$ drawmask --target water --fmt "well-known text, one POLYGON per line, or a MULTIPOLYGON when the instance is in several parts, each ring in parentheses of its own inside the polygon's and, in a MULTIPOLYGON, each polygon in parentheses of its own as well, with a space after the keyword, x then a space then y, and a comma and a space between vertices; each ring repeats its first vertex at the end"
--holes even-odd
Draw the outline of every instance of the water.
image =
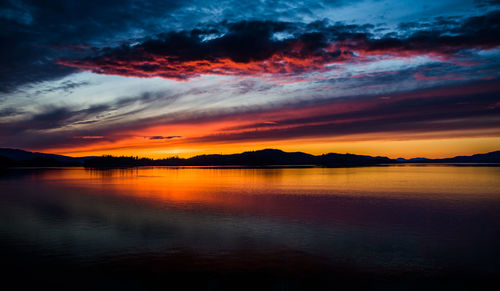
POLYGON ((0 173, 0 253, 4 268, 3 277, 20 287, 41 286, 62 289, 142 290, 147 289, 261 290, 362 289, 476 289, 500 276, 500 167, 475 167, 432 165, 346 168, 288 168, 266 169, 230 168, 174 168, 162 167, 104 170, 92 170, 80 168, 14 169, 0 173))

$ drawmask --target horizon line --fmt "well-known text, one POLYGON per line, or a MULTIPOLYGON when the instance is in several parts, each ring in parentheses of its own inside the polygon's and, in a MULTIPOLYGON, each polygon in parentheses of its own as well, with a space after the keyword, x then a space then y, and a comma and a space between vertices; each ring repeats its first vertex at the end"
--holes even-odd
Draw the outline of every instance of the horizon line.
POLYGON ((343 153, 337 152, 329 152, 318 154, 313 154, 301 151, 286 151, 276 148, 266 148, 254 150, 250 150, 239 152, 230 153, 200 154, 184 158, 177 155, 171 155, 166 157, 160 158, 151 158, 143 156, 133 155, 119 155, 105 154, 99 155, 77 156, 73 156, 56 153, 46 152, 32 151, 23 149, 15 148, 0 148, 0 150, 6 149, 9 150, 17 150, 34 153, 55 155, 64 156, 72 158, 99 157, 109 156, 114 157, 135 157, 139 159, 144 159, 159 160, 172 158, 187 159, 193 158, 199 156, 221 155, 223 156, 247 153, 250 152, 256 152, 268 150, 275 150, 280 151, 286 153, 301 153, 310 155, 314 156, 318 156, 330 154, 355 155, 360 156, 379 157, 388 158, 392 160, 405 159, 405 160, 418 159, 426 159, 433 160, 446 159, 465 156, 470 156, 482 154, 488 154, 500 151, 500 149, 495 150, 486 152, 475 153, 470 155, 461 155, 451 156, 443 158, 429 158, 421 156, 420 157, 406 158, 399 157, 397 158, 390 158, 386 156, 377 155, 359 154, 347 152, 343 153))

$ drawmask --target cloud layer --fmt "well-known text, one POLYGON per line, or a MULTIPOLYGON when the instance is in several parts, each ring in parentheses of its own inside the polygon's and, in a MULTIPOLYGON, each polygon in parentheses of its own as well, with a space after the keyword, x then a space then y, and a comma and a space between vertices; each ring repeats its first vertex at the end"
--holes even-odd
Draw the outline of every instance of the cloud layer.
POLYGON ((500 45, 500 39, 496 36, 500 28, 500 11, 495 11, 485 15, 472 17, 466 19, 448 18, 441 18, 431 23, 403 23, 399 31, 385 34, 381 36, 373 33, 374 25, 349 25, 341 23, 329 24, 325 21, 321 21, 305 24, 270 21, 244 21, 233 23, 221 23, 185 31, 165 33, 132 45, 125 45, 115 48, 104 48, 98 51, 97 55, 81 59, 62 59, 59 64, 101 74, 109 74, 138 77, 161 77, 182 80, 206 74, 227 75, 294 75, 307 72, 328 70, 327 65, 364 62, 399 56, 410 57, 418 55, 430 55, 436 58, 448 59, 459 56, 465 50, 484 50, 496 48, 500 45))
POLYGON ((50 108, 27 119, 7 124, 0 124, 1 140, 13 140, 38 148, 55 146, 68 148, 90 145, 96 142, 105 142, 108 146, 126 139, 140 138, 139 143, 147 147, 150 142, 171 140, 178 144, 224 143, 281 140, 304 138, 328 138, 360 140, 393 138, 395 136, 405 139, 444 137, 497 136, 500 122, 500 104, 498 96, 500 85, 495 81, 483 81, 456 86, 452 89, 448 88, 439 88, 402 92, 386 95, 367 95, 292 102, 263 106, 205 110, 201 111, 194 109, 146 118, 107 123, 91 124, 80 129, 60 127, 78 118, 83 119, 107 112, 108 108, 95 106, 84 110, 76 111, 65 108, 50 108), (163 128, 152 132, 164 132, 169 129, 188 128, 182 135, 152 135, 144 136, 144 132, 151 132, 150 128, 163 128), (38 130, 36 135, 31 134, 38 130))

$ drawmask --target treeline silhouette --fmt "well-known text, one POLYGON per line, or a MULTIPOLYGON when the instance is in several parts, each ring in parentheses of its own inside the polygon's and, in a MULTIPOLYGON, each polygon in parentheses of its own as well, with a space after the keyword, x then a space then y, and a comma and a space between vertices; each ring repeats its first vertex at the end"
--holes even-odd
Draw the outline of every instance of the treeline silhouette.
POLYGON ((54 158, 46 157, 35 157, 28 160, 19 160, 21 161, 11 159, 7 157, 0 156, 0 168, 15 167, 65 167, 82 166, 81 162, 60 161, 54 158))
POLYGON ((267 149, 265 150, 246 152, 240 154, 220 155, 201 155, 186 159, 184 158, 174 157, 163 159, 154 159, 124 156, 117 157, 110 155, 88 159, 84 161, 84 166, 94 168, 115 167, 154 166, 282 166, 286 165, 293 166, 346 166, 373 165, 391 163, 397 163, 397 161, 384 157, 377 157, 349 154, 336 154, 332 153, 316 156, 299 152, 289 153, 273 149, 267 149))
POLYGON ((164 159, 158 159, 142 158, 130 156, 118 156, 104 155, 106 156, 97 157, 89 159, 83 162, 85 167, 123 167, 146 166, 176 166, 181 164, 182 159, 175 157, 168 158, 164 159))
POLYGON ((437 159, 416 158, 412 159, 390 159, 386 157, 375 157, 363 155, 330 153, 317 156, 300 152, 286 152, 275 149, 269 149, 226 155, 201 155, 189 158, 172 157, 163 159, 155 159, 126 156, 115 156, 107 155, 99 157, 90 156, 77 158, 59 155, 31 152, 15 149, 0 148, 0 168, 19 167, 55 167, 84 166, 90 168, 104 168, 150 166, 245 166, 252 167, 275 166, 313 166, 336 167, 363 166, 398 163, 440 163, 497 165, 500 164, 500 151, 468 156, 458 156, 453 158, 437 159))

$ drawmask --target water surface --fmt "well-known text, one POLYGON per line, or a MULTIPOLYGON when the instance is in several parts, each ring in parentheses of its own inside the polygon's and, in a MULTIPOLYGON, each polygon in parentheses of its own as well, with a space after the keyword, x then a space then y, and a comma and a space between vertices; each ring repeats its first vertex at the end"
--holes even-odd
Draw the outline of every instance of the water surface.
POLYGON ((161 167, 103 170, 76 168, 12 169, 0 174, 0 244, 3 261, 10 271, 5 275, 21 287, 31 285, 78 289, 99 288, 126 290, 159 289, 250 289, 292 290, 297 289, 416 289, 429 288, 468 289, 495 280, 500 274, 500 167, 419 166, 350 167, 348 168, 283 168, 271 169, 225 168, 177 168, 161 167))

